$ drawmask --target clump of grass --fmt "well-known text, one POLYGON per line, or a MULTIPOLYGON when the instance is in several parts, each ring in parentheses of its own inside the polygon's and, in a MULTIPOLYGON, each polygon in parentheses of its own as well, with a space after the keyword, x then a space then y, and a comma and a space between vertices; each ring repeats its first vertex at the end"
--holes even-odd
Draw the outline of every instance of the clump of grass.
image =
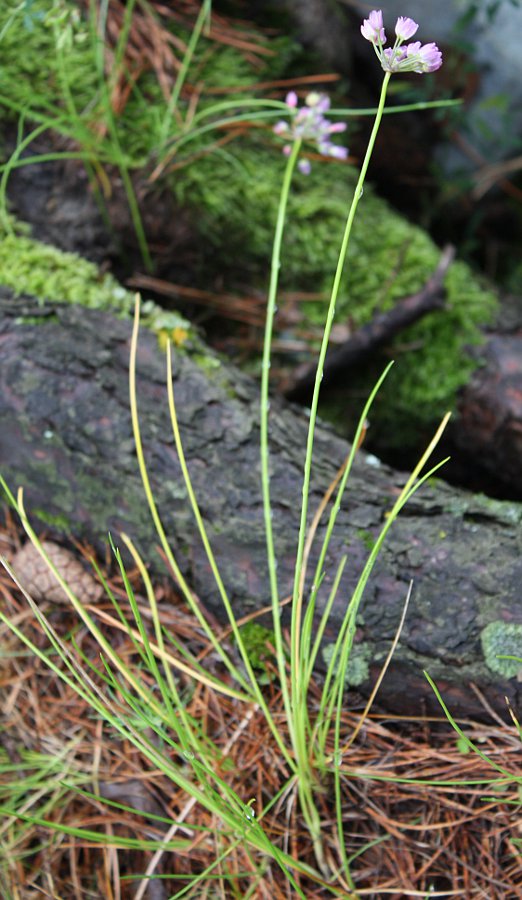
MULTIPOLYGON (((204 897, 207 889, 219 897, 285 896, 285 876, 278 866, 240 841, 215 868, 206 883, 195 879, 210 866, 229 839, 222 827, 147 761, 139 751, 95 715, 77 693, 49 670, 46 659, 33 656, 2 621, 0 628, 0 675, 3 686, 0 765, 0 889, 6 898, 44 889, 53 896, 81 895, 134 897, 149 870, 148 890, 163 898, 192 885, 192 897, 204 897), (178 842, 174 851, 165 836, 177 825, 178 842), (62 825, 78 830, 64 835, 62 825), (36 822, 19 817, 34 813, 36 822)), ((489 764, 472 752, 465 754, 440 720, 430 733, 427 721, 408 722, 394 716, 370 714, 343 764, 342 786, 346 834, 358 896, 386 896, 385 890, 425 897, 431 887, 445 895, 463 890, 516 896, 521 884, 516 854, 517 784, 491 771, 489 764)), ((239 702, 209 689, 197 689, 182 675, 179 683, 188 713, 196 720, 205 720, 217 753, 214 762, 242 798, 255 798, 258 811, 280 792, 288 778, 288 770, 276 751, 261 710, 249 708, 244 716, 239 702)), ((286 842, 295 857, 312 863, 313 849, 298 817, 294 785, 263 817, 263 827, 276 843, 286 842)), ((176 634, 191 651, 213 663, 212 651, 170 584, 156 582, 158 608, 166 635, 176 634)), ((468 738, 509 772, 518 772, 519 743, 505 723, 466 723, 462 725, 468 738)), ((0 571, 1 612, 49 655, 45 635, 29 604, 4 571, 0 571)), ((94 610, 104 632, 122 658, 133 661, 134 645, 107 597, 94 610)), ((101 669, 98 644, 79 623, 72 607, 59 609, 61 633, 71 633, 83 657, 101 669)), ((273 679, 264 689, 274 718, 286 733, 280 695, 273 679)), ((150 611, 141 590, 139 572, 128 573, 146 630, 150 631, 150 611)), ((130 623, 132 614, 121 578, 114 572, 108 583, 130 623)), ((344 702, 342 730, 352 735, 361 717, 344 702)), ((309 900, 329 895, 299 874, 299 884, 309 900)), ((329 781, 318 801, 326 823, 331 805, 329 781)), ((335 832, 325 829, 326 850, 333 858, 337 853, 335 832)), ((2 549, 17 538, 12 523, 7 532, 0 529, 2 549)), ((311 709, 317 708, 321 685, 312 682, 311 709)), ((41 610, 56 623, 58 612, 44 601, 41 610)))

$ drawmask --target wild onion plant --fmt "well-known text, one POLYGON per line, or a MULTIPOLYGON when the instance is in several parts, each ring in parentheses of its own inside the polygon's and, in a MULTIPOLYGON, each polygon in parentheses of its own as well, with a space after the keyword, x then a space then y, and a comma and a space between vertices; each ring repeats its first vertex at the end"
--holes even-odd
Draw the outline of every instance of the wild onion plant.
MULTIPOLYGON (((362 34, 373 46, 385 74, 374 123, 341 240, 312 395, 304 469, 299 533, 297 533, 293 592, 290 606, 290 647, 285 646, 281 618, 282 600, 277 574, 277 549, 272 526, 269 433, 270 433, 269 372, 278 280, 283 254, 285 218, 295 170, 304 176, 311 165, 301 152, 311 142, 322 155, 345 158, 348 151, 331 139, 345 129, 342 123, 328 123, 329 98, 312 92, 301 107, 296 93, 288 94, 285 105, 287 119, 274 125, 286 156, 271 262, 260 392, 260 458, 276 671, 284 706, 285 729, 275 718, 253 667, 239 623, 220 573, 190 479, 178 425, 170 350, 167 350, 167 404, 189 502, 239 654, 240 662, 207 621, 167 541, 148 476, 140 426, 136 376, 140 300, 137 300, 130 359, 130 403, 137 456, 150 513, 168 565, 191 612, 224 669, 224 676, 214 674, 180 641, 166 636, 150 575, 130 537, 122 535, 122 541, 140 572, 153 625, 153 638, 148 631, 118 549, 115 550, 133 618, 127 619, 121 603, 104 580, 116 617, 104 617, 107 626, 123 629, 131 641, 140 664, 133 667, 117 654, 99 619, 75 594, 48 557, 26 515, 21 490, 16 499, 4 483, 10 501, 16 508, 29 538, 50 567, 81 621, 99 646, 101 666, 88 661, 73 641, 61 637, 15 576, 49 641, 53 654, 33 642, 0 611, 0 618, 30 650, 72 688, 102 721, 133 745, 167 780, 187 794, 187 811, 198 803, 220 824, 221 851, 201 873, 185 879, 186 884, 173 897, 200 896, 201 884, 212 876, 238 843, 280 865, 297 897, 307 898, 296 878, 296 873, 321 886, 326 896, 355 897, 350 849, 346 847, 341 778, 348 773, 346 762, 355 734, 341 731, 346 675, 355 631, 355 623, 367 582, 387 534, 406 502, 442 464, 423 470, 445 427, 446 418, 401 491, 370 552, 352 597, 346 602, 336 596, 347 557, 341 559, 321 614, 316 610, 330 538, 349 482, 351 468, 362 437, 365 421, 386 369, 363 409, 352 447, 334 488, 334 496, 315 573, 306 571, 319 515, 325 511, 329 496, 312 519, 308 504, 313 473, 313 453, 320 389, 335 309, 358 206, 394 72, 434 72, 441 65, 441 53, 434 44, 404 43, 416 34, 418 24, 400 16, 395 29, 395 43, 387 49, 381 12, 373 11, 361 27, 362 34), (255 810, 251 798, 238 795, 217 763, 220 752, 197 719, 188 714, 181 682, 206 686, 244 706, 244 723, 254 709, 261 710, 273 738, 274 748, 290 774, 280 793, 265 808, 255 810), (314 847, 315 865, 304 864, 265 832, 263 819, 281 796, 298 794, 300 811, 314 847), (311 700, 312 679, 334 601, 345 602, 346 611, 323 682, 318 707, 311 700), (324 823, 319 802, 326 779, 333 783, 335 841, 326 840, 332 825, 324 823), (331 846, 338 848, 338 858, 332 858, 331 846)), ((144 875, 135 900, 143 897, 161 855, 190 848, 190 840, 181 834, 182 821, 168 821, 164 839, 126 841, 70 827, 68 832, 89 840, 150 849, 155 853, 144 875)), ((12 806, 2 810, 7 815, 65 831, 43 814, 23 813, 12 806)), ((357 727, 358 732, 372 703, 374 691, 357 727)), ((172 109, 169 109, 164 130, 167 137, 172 109)))

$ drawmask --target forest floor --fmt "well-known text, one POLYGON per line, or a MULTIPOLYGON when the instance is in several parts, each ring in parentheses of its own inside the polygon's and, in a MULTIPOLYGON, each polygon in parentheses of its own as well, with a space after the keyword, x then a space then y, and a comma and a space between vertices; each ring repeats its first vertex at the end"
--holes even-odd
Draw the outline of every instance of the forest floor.
MULTIPOLYGON (((0 714, 0 793, 4 804, 38 820, 32 822, 3 815, 0 830, 0 887, 5 898, 146 898, 165 900, 215 860, 218 824, 150 766, 132 745, 121 740, 43 661, 30 653, 5 625, 0 627, 0 680, 3 698, 0 714), (185 854, 125 848, 124 838, 164 839, 168 820, 177 821, 191 847, 185 854), (65 831, 68 826, 106 835, 107 846, 65 831), (148 869, 161 878, 145 882, 128 877, 148 869), (143 815, 162 817, 144 826, 143 815)), ((358 897, 405 897, 522 898, 522 869, 520 857, 521 798, 514 780, 487 786, 496 776, 488 762, 466 748, 443 717, 412 720, 376 712, 370 715, 349 751, 352 776, 343 779, 346 851, 353 856, 352 873, 358 897), (378 774, 401 778, 401 782, 377 779, 378 774)), ((186 686, 187 710, 204 725, 223 755, 217 762, 241 797, 255 797, 257 812, 281 789, 288 775, 259 709, 248 709, 204 686, 186 686)), ((252 897, 289 898, 282 871, 271 861, 253 858, 246 845, 239 842, 222 866, 239 874, 232 893, 209 893, 202 885, 194 896, 246 897, 256 865, 263 872, 252 897)), ((463 731, 496 765, 514 773, 519 769, 520 741, 514 724, 504 722, 484 703, 484 722, 461 721, 463 731)), ((217 666, 196 622, 183 607, 174 587, 166 581, 154 585, 163 624, 211 666, 217 666)), ((297 859, 312 861, 312 848, 291 794, 284 794, 262 822, 270 836, 297 859)), ((0 575, 0 602, 5 614, 41 649, 49 644, 25 597, 2 568, 0 575)), ((79 650, 96 666, 101 652, 72 609, 42 597, 40 607, 61 635, 73 634, 79 650)), ((9 560, 20 545, 21 535, 9 515, 0 532, 0 550, 9 560)), ((342 727, 348 735, 358 723, 362 698, 349 696, 342 727)), ((98 561, 113 592, 125 604, 123 581, 106 560, 98 561)), ((266 694, 274 715, 284 729, 281 698, 268 679, 266 694)), ((101 625, 114 610, 109 601, 103 597, 92 607, 101 625)), ((309 900, 331 896, 329 890, 300 881, 309 900)), ((130 662, 136 649, 123 631, 117 651, 130 662)), ((130 576, 146 623, 147 611, 136 572, 130 576)), ((323 816, 326 829, 333 812, 325 783, 323 816)), ((74 550, 84 563, 91 553, 88 547, 74 550)))

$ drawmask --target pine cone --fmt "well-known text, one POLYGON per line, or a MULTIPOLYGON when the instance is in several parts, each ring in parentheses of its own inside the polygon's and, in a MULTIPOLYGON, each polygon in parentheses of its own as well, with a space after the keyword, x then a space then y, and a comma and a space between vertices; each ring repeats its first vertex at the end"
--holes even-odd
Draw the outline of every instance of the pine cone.
MULTIPOLYGON (((54 574, 31 542, 27 542, 14 556, 11 562, 11 566, 24 589, 29 593, 34 600, 45 600, 61 604, 70 602, 54 574)), ((76 557, 68 550, 50 541, 42 541, 42 547, 67 584, 82 603, 95 603, 102 595, 103 589, 89 572, 85 570, 76 557)))

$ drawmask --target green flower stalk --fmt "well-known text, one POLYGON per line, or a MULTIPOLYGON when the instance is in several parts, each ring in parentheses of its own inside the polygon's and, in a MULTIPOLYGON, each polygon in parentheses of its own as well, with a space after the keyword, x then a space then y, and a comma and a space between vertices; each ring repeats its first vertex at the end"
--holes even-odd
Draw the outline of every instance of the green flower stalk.
MULTIPOLYGON (((298 99, 294 91, 287 95, 286 102, 291 118, 290 123, 281 120, 274 128, 275 133, 287 141, 283 149, 288 161, 284 176, 273 248, 263 358, 261 394, 261 456, 262 484, 268 560, 275 638, 281 686, 298 776, 298 785, 301 808, 312 838, 319 867, 326 876, 328 870, 323 853, 320 819, 314 798, 317 777, 309 737, 311 732, 306 688, 310 659, 310 622, 316 590, 314 586, 308 606, 304 607, 305 553, 312 460, 321 380, 353 224, 382 118, 390 77, 397 72, 432 72, 441 66, 442 56, 435 44, 421 45, 415 42, 403 47, 403 42, 415 34, 419 26, 412 20, 401 16, 396 23, 396 40, 392 49, 383 49, 386 39, 381 11, 373 11, 361 27, 362 35, 372 43, 385 73, 374 123, 346 221, 330 298, 318 361, 310 413, 303 479, 303 496, 295 568, 292 600, 290 650, 290 688, 287 683, 281 631, 279 600, 270 498, 269 459, 268 455, 269 373, 273 324, 275 312, 284 224, 292 175, 296 164, 302 173, 308 174, 310 167, 305 160, 298 163, 298 157, 303 141, 315 140, 320 152, 345 159, 348 151, 332 143, 330 134, 344 130, 343 124, 329 125, 323 114, 329 107, 329 99, 317 94, 309 95, 301 109, 297 109, 298 99)), ((348 876, 345 854, 342 851, 343 867, 348 876)))

